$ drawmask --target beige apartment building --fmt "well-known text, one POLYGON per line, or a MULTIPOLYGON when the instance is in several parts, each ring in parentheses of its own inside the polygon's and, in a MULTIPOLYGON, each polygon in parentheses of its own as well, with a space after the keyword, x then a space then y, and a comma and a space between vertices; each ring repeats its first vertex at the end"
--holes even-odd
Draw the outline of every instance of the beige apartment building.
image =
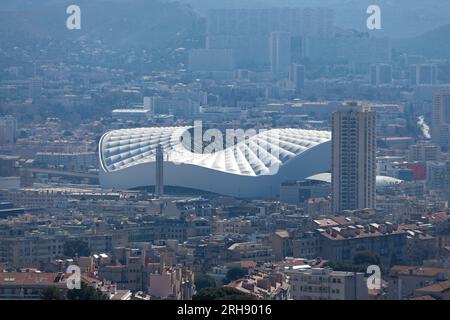
POLYGON ((368 110, 363 106, 353 102, 340 107, 337 112, 333 113, 332 120, 332 212, 339 213, 345 210, 352 210, 370 208, 375 208, 376 190, 376 113, 368 110))
POLYGON ((441 90, 443 91, 438 91, 433 94, 432 124, 431 127, 432 141, 441 147, 446 150, 450 149, 450 90, 441 90))

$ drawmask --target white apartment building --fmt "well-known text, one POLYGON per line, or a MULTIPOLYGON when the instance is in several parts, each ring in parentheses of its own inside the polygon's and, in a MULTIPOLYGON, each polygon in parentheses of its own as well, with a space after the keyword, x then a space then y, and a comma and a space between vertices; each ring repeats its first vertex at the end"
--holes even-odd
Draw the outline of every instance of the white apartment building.
POLYGON ((309 266, 303 266, 299 268, 285 270, 285 274, 289 276, 290 291, 290 295, 293 300, 368 300, 368 289, 366 284, 366 280, 363 273, 359 273, 338 271, 334 271, 329 268, 312 268, 309 266))

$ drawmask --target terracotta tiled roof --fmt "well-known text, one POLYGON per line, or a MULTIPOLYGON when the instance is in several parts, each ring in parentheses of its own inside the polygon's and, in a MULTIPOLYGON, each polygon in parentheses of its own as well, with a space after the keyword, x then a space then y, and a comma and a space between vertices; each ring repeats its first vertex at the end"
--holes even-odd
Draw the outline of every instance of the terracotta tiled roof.
POLYGON ((435 298, 430 295, 425 295, 423 296, 416 297, 409 299, 412 300, 436 300, 435 298))
POLYGON ((449 274, 450 276, 450 269, 440 268, 427 267, 411 266, 404 266, 396 265, 398 266, 393 266, 390 270, 390 274, 412 275, 419 276, 424 276, 435 277, 439 274, 449 274))
POLYGON ((449 215, 445 212, 439 212, 431 215, 429 219, 430 221, 430 223, 441 223, 445 222, 449 219, 449 215))
POLYGON ((37 286, 41 287, 56 286, 66 286, 65 279, 65 275, 61 278, 61 274, 55 273, 48 273, 26 272, 2 272, 0 275, 0 286, 5 287, 12 286, 16 287, 29 286, 37 286))
POLYGON ((416 292, 421 293, 419 292, 434 293, 442 293, 450 290, 450 280, 446 280, 448 281, 437 282, 428 286, 417 289, 416 288, 416 292))

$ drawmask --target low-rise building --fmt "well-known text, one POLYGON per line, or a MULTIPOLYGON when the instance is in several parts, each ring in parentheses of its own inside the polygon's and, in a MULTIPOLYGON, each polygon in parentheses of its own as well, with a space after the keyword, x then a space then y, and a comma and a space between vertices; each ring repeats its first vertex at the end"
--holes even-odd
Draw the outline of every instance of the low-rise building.
POLYGON ((368 299, 368 292, 367 283, 363 273, 359 273, 338 271, 334 271, 329 268, 313 268, 306 265, 299 267, 286 269, 284 272, 289 277, 290 291, 291 298, 295 300, 364 300, 368 299))
POLYGON ((273 262, 275 259, 275 257, 272 249, 269 247, 260 243, 250 242, 245 242, 241 243, 236 243, 232 245, 228 248, 228 252, 230 260, 234 260, 238 261, 245 260, 253 260, 257 262, 273 262))
POLYGON ((443 281, 450 279, 450 269, 415 266, 404 266, 398 265, 391 268, 386 279, 388 282, 388 299, 393 300, 400 300, 405 298, 412 297, 417 289, 443 281))
POLYGON ((40 300, 44 291, 50 287, 53 287, 60 291, 62 294, 66 294, 68 289, 66 282, 67 278, 66 274, 57 273, 27 272, 0 272, 0 300, 40 300))
POLYGON ((279 272, 274 272, 256 271, 242 279, 236 280, 226 286, 236 289, 259 300, 287 300, 289 297, 289 286, 286 280, 286 276, 279 272))
POLYGON ((427 296, 431 297, 436 300, 450 300, 450 280, 445 281, 437 282, 436 283, 420 288, 419 288, 415 290, 415 296, 419 298, 427 296))
POLYGON ((291 256, 292 252, 291 241, 289 237, 289 233, 284 230, 280 230, 282 231, 277 231, 272 234, 263 241, 267 245, 272 248, 276 261, 281 261, 287 256, 291 256))
POLYGON ((402 261, 405 256, 405 252, 407 237, 407 232, 399 227, 389 223, 381 224, 372 223, 364 225, 332 226, 318 229, 319 237, 319 248, 318 253, 320 257, 331 260, 340 261, 351 261, 356 254, 366 252, 370 252, 380 257, 382 264, 389 267, 393 261, 402 261))

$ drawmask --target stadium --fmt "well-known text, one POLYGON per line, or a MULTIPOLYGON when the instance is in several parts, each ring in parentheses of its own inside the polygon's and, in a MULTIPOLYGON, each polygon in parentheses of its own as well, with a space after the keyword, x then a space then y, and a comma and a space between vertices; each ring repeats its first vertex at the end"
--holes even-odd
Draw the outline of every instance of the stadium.
POLYGON ((331 133, 327 131, 310 130, 287 128, 266 130, 247 137, 247 139, 239 140, 234 139, 234 144, 223 148, 217 148, 212 152, 206 152, 202 145, 198 149, 198 142, 189 138, 195 130, 190 126, 183 127, 163 127, 124 129, 111 131, 103 135, 99 144, 100 172, 100 183, 103 188, 132 189, 155 186, 156 171, 155 155, 157 146, 162 145, 164 152, 164 186, 175 187, 243 198, 264 198, 277 196, 282 182, 289 180, 301 180, 312 175, 330 170, 331 162, 331 133))

